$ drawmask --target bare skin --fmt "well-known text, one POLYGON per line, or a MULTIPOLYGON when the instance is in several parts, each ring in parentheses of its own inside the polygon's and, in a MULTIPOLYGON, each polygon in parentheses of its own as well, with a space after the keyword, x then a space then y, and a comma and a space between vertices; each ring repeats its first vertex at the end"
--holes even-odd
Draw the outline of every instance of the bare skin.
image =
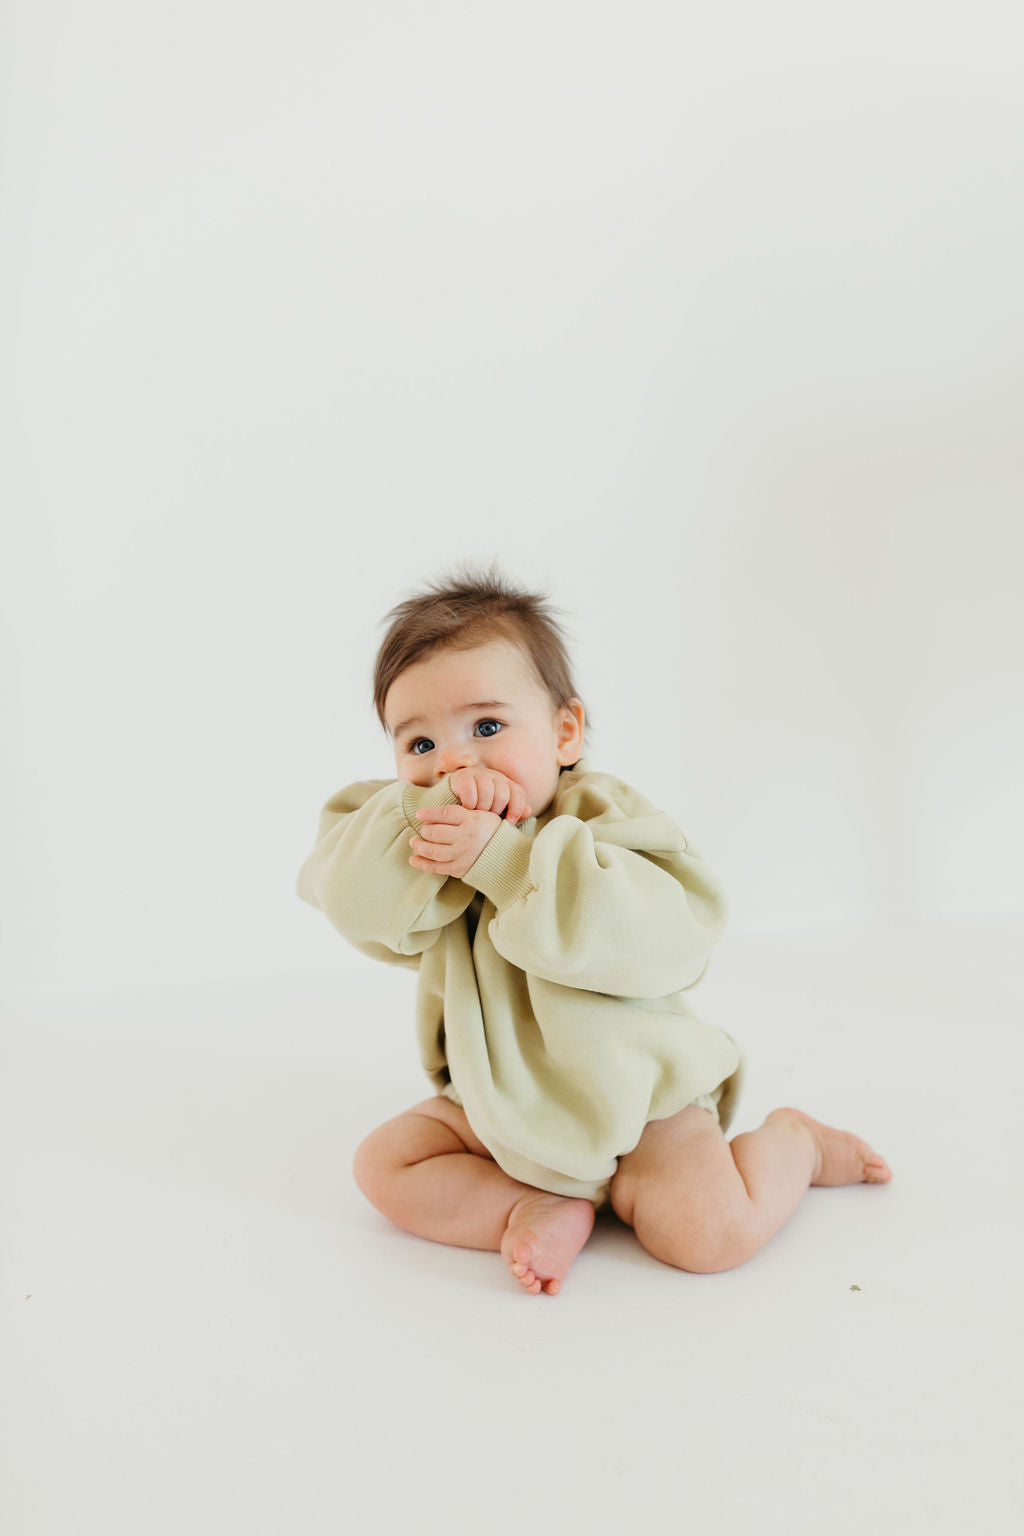
POLYGON ((595 1206, 588 1200, 569 1198, 538 1190, 531 1190, 518 1200, 509 1215, 500 1250, 510 1270, 527 1291, 557 1294, 572 1263, 590 1235, 595 1221, 595 1206))
MULTIPOLYGON (((610 1188, 610 1204, 621 1220, 632 1226, 645 1249, 664 1262, 699 1274, 734 1267, 759 1250, 788 1218, 810 1186, 888 1182, 893 1175, 884 1159, 856 1135, 825 1125, 790 1106, 772 1111, 760 1128, 727 1141, 712 1114, 691 1105, 674 1116, 647 1124, 636 1148, 621 1158, 610 1188)), ((425 1100, 373 1131, 357 1149, 353 1167, 359 1187, 375 1207, 402 1228, 434 1241, 500 1252, 513 1277, 531 1294, 558 1294, 574 1260, 589 1238, 595 1219, 594 1203, 537 1189, 507 1176, 472 1130, 464 1111, 442 1095, 425 1100)))
POLYGON ((886 1183, 891 1179, 892 1173, 885 1159, 866 1143, 851 1133, 839 1131, 816 1120, 801 1110, 789 1107, 772 1111, 768 1117, 789 1115, 798 1117, 810 1131, 815 1142, 817 1157, 811 1180, 811 1186, 841 1186, 859 1182, 886 1183))
POLYGON ((888 1164, 867 1142, 848 1132, 831 1127, 792 1107, 772 1110, 761 1127, 727 1141, 715 1118, 702 1109, 690 1105, 676 1115, 648 1123, 636 1148, 620 1160, 610 1191, 614 1210, 633 1229, 644 1247, 662 1261, 696 1273, 717 1272, 741 1264, 758 1252, 790 1217, 810 1186, 889 1182, 892 1176, 888 1164))

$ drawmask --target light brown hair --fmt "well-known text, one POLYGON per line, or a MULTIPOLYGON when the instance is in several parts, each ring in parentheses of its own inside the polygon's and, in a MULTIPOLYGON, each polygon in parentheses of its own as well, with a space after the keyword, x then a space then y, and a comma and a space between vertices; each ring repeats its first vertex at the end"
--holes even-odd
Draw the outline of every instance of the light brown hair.
MULTIPOLYGON (((501 637, 515 644, 531 665, 536 680, 548 693, 554 710, 581 696, 573 681, 564 635, 554 616, 547 594, 529 593, 504 576, 493 561, 488 570, 476 571, 464 564, 429 583, 426 588, 394 606, 380 623, 392 621, 379 649, 373 671, 373 702, 379 721, 387 733, 384 704, 390 686, 403 671, 440 650, 465 650, 501 637)), ((589 728, 591 714, 585 705, 584 739, 589 728)))

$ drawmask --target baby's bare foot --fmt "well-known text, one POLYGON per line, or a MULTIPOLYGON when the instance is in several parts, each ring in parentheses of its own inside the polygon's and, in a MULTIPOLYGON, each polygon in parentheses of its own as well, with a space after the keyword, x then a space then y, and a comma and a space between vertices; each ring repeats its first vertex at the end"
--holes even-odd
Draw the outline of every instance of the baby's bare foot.
POLYGON ((542 1290, 556 1295, 572 1263, 590 1235, 595 1219, 595 1206, 588 1200, 561 1196, 538 1190, 521 1197, 512 1208, 501 1243, 501 1253, 511 1271, 525 1288, 535 1294, 542 1290))
POLYGON ((812 1135, 817 1153, 815 1169, 811 1182, 814 1186, 838 1186, 862 1182, 885 1183, 891 1179, 892 1173, 885 1159, 864 1141, 852 1134, 823 1124, 799 1109, 789 1107, 773 1110, 765 1119, 770 1120, 777 1116, 796 1117, 812 1135))

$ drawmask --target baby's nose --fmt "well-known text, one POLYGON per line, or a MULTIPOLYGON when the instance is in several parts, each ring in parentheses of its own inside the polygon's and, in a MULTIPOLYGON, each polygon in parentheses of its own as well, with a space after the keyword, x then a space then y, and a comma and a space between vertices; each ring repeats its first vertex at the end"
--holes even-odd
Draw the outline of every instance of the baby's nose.
POLYGON ((463 767, 474 766, 475 758, 471 752, 450 750, 441 753, 436 770, 439 779, 463 767))

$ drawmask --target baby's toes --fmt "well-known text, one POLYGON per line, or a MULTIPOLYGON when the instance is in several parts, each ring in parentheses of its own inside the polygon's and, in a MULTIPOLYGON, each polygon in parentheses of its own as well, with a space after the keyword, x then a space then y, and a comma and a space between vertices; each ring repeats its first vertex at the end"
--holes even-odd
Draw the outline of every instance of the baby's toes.
POLYGON ((533 1256, 533 1247, 527 1239, 520 1237, 513 1242, 512 1249, 512 1255, 513 1265, 527 1268, 533 1256))
POLYGON ((525 1289, 530 1290, 535 1293, 541 1289, 541 1283, 532 1270, 528 1261, 532 1258, 532 1250, 529 1244, 522 1241, 517 1241, 514 1246, 512 1259, 509 1264, 509 1268, 525 1289))

